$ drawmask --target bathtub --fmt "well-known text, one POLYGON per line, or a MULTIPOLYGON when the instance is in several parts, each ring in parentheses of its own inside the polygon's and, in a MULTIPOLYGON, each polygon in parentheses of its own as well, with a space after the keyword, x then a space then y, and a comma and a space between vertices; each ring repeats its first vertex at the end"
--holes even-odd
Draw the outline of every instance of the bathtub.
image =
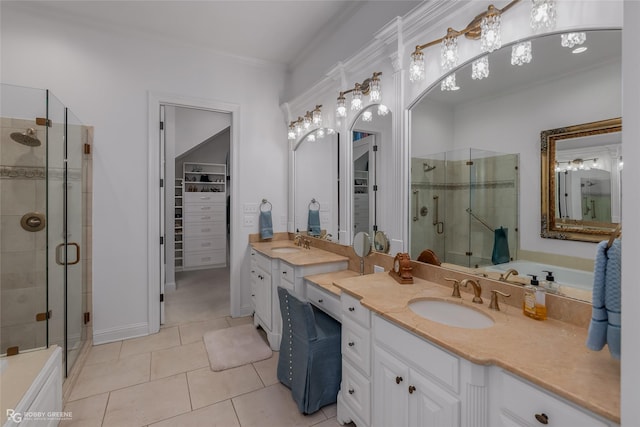
POLYGON ((512 262, 484 267, 485 271, 504 272, 511 268, 517 270, 520 276, 527 277, 528 273, 536 275, 539 281, 544 281, 547 274, 543 271, 552 271, 555 278, 555 282, 562 285, 587 291, 591 291, 593 287, 593 272, 562 267, 554 265, 543 264, 524 260, 520 260, 512 262))

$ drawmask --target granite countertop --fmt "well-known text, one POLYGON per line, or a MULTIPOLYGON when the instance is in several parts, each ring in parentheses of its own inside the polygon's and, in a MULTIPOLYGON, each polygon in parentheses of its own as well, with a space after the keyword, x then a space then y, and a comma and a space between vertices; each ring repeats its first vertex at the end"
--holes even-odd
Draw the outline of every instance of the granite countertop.
POLYGON ((333 262, 349 261, 348 257, 339 255, 334 253, 313 247, 306 249, 301 246, 296 246, 291 240, 277 240, 269 242, 254 242, 250 244, 255 250, 271 258, 280 259, 294 266, 303 266, 321 264, 333 262), (279 248, 288 248, 295 249, 295 252, 280 252, 273 250, 279 248))
POLYGON ((343 270, 339 271, 306 276, 304 278, 339 297, 341 293, 341 289, 334 285, 334 282, 339 280, 348 278, 359 277, 360 275, 359 273, 354 271, 348 270, 343 270))
POLYGON ((552 319, 537 321, 524 316, 521 309, 502 303, 500 312, 488 309, 488 298, 482 305, 472 303, 469 293, 463 293, 462 300, 451 297, 451 288, 414 277, 414 285, 399 285, 387 272, 349 278, 336 279, 334 284, 343 291, 359 299, 364 307, 402 327, 474 363, 484 365, 497 365, 608 419, 620 424, 620 362, 612 359, 607 348, 599 352, 589 351, 586 346, 587 329, 552 319), (426 319, 416 314, 407 307, 412 300, 431 298, 453 301, 480 310, 492 318, 496 324, 484 329, 468 329, 449 326, 426 319))

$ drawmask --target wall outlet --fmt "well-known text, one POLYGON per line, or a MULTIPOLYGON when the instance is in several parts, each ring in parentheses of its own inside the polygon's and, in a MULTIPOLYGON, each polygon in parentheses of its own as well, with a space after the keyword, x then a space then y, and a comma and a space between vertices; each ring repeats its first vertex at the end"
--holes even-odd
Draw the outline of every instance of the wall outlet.
POLYGON ((243 206, 243 213, 246 214, 257 214, 259 210, 259 205, 256 203, 245 203, 243 206))
POLYGON ((243 223, 244 227, 251 227, 255 225, 255 220, 253 216, 249 215, 245 215, 244 218, 243 223))
POLYGON ((384 272, 384 268, 380 266, 376 265, 374 265, 374 273, 383 272, 384 272))

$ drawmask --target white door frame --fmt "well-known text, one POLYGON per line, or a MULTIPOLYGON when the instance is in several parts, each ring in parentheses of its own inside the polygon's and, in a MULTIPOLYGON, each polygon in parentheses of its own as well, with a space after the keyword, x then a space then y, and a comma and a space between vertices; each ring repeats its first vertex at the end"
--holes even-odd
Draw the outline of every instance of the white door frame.
POLYGON ((161 193, 165 190, 160 188, 160 105, 167 105, 180 107, 201 109, 231 114, 231 131, 230 160, 233 182, 231 186, 231 212, 230 217, 231 235, 229 252, 230 256, 230 307, 232 316, 239 314, 240 289, 239 270, 234 264, 235 258, 233 254, 234 243, 233 236, 240 236, 239 224, 233 220, 241 210, 238 205, 239 173, 240 164, 238 160, 239 146, 239 121, 240 105, 231 103, 166 93, 149 91, 148 96, 148 212, 148 233, 147 254, 148 276, 148 330, 149 334, 158 332, 160 327, 160 265, 161 261, 160 242, 160 217, 159 210, 161 193))

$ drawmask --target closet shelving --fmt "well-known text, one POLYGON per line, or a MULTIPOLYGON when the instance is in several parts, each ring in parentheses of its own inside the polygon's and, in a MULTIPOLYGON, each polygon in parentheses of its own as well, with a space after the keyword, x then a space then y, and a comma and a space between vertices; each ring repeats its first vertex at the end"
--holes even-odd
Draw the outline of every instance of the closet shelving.
POLYGON ((183 195, 183 178, 175 178, 175 191, 174 224, 174 261, 175 271, 182 271, 183 263, 183 231, 184 227, 183 208, 184 204, 183 195))

